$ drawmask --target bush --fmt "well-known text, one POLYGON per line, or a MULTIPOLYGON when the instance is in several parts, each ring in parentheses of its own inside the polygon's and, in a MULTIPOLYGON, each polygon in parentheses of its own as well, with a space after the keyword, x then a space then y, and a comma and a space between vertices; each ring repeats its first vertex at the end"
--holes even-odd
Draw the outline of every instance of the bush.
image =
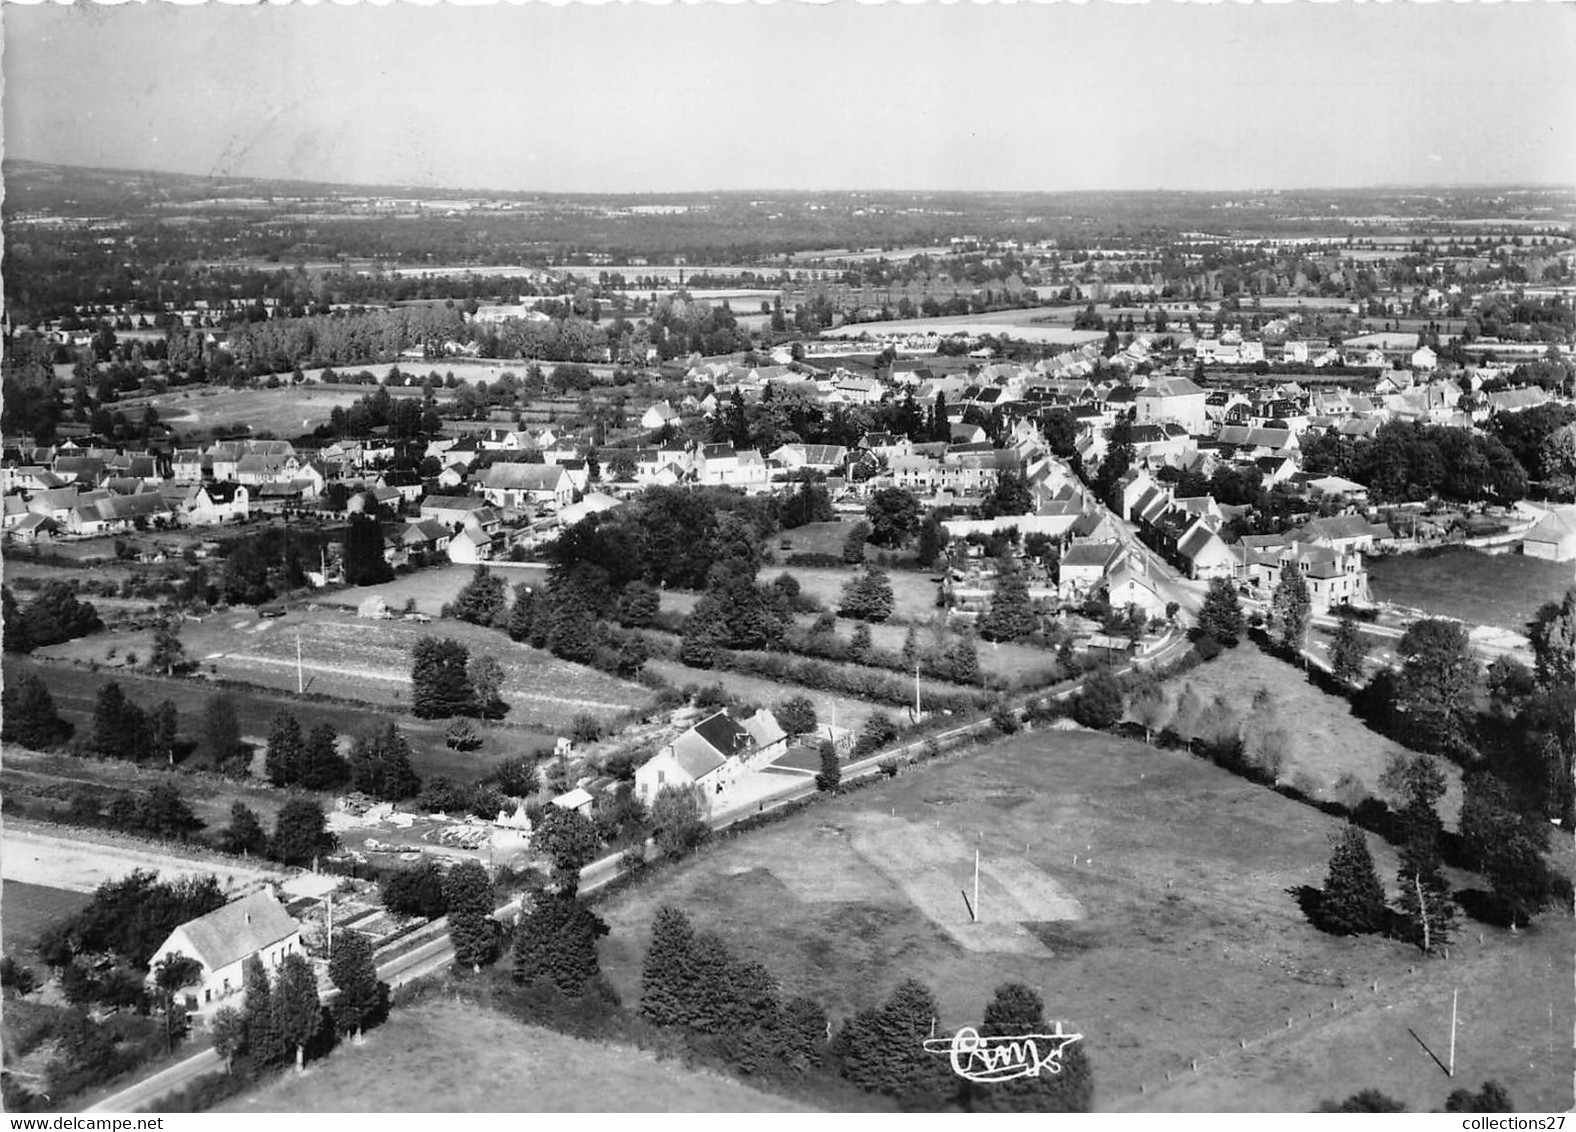
POLYGON ((993 709, 990 717, 993 725, 1002 735, 1011 735, 1017 733, 1021 727, 1020 719, 1015 709, 1007 701, 1003 700, 997 703, 993 709))

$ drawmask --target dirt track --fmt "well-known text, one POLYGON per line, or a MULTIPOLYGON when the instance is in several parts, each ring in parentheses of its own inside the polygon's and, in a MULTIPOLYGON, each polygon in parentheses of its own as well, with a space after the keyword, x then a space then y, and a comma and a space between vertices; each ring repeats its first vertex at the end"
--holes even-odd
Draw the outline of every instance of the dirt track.
POLYGON ((250 867, 218 857, 207 858, 152 851, 129 843, 122 844, 109 840, 77 840, 49 834, 8 822, 0 844, 0 876, 7 880, 49 886, 76 892, 92 892, 105 880, 119 879, 136 869, 156 870, 162 878, 215 874, 227 890, 265 879, 281 878, 288 874, 275 868, 250 867))

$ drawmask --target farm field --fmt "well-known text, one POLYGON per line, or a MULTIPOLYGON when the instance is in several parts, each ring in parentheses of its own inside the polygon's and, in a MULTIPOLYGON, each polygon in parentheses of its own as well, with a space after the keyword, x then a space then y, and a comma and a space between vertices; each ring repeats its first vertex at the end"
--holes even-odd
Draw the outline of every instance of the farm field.
POLYGON ((1375 600, 1420 609, 1429 615, 1455 618, 1470 623, 1488 625, 1520 633, 1542 604, 1560 599, 1567 588, 1576 583, 1576 572, 1570 563, 1545 562, 1516 553, 1490 555, 1467 547, 1450 547, 1410 554, 1367 558, 1371 591, 1375 600))
MULTIPOLYGON (((914 622, 922 625, 937 613, 938 586, 927 575, 904 571, 888 571, 888 577, 893 588, 894 605, 891 621, 898 623, 914 622)), ((799 581, 802 594, 820 601, 824 607, 836 611, 843 588, 854 572, 852 568, 808 567, 787 567, 787 571, 799 581)), ((772 567, 763 570, 761 576, 767 582, 783 571, 772 567)))
MULTIPOLYGON (((372 386, 317 386, 307 385, 266 389, 183 388, 149 397, 135 398, 125 402, 127 412, 150 405, 157 409, 161 420, 185 434, 240 425, 249 425, 254 435, 266 432, 290 439, 327 422, 333 407, 346 408, 374 390, 372 386)), ((393 387, 388 391, 394 396, 421 397, 420 388, 393 387)), ((351 367, 345 372, 359 372, 362 368, 386 374, 390 366, 351 367)), ((440 391, 437 395, 440 401, 453 394, 440 391)), ((408 362, 402 369, 406 372, 417 372, 408 362)))
MULTIPOLYGON (((1281 779, 1311 788, 1304 791, 1322 800, 1337 800, 1333 787, 1344 772, 1355 774, 1371 794, 1377 794, 1379 778, 1392 754, 1410 754, 1403 746, 1373 732, 1353 714, 1350 703, 1315 686, 1296 667, 1268 655, 1247 641, 1210 662, 1190 671, 1167 685, 1168 701, 1173 710, 1184 686, 1190 684, 1206 703, 1222 694, 1244 722, 1253 723, 1252 699, 1260 688, 1267 688, 1274 702, 1278 725, 1290 735, 1290 752, 1281 779)), ((1446 828, 1456 829, 1461 799, 1461 771, 1455 764, 1439 759, 1448 787, 1438 807, 1446 828)))
POLYGON ((857 338, 862 335, 932 333, 944 336, 958 334, 981 335, 1005 335, 1026 341, 1073 346, 1104 340, 1104 331, 1073 330, 1069 325, 1054 325, 1052 320, 1061 321, 1063 310, 1069 324, 1076 308, 1026 308, 957 317, 948 316, 931 319, 923 318, 852 324, 822 333, 822 338, 857 338))
POLYGON ((31 952, 44 929, 50 925, 77 913, 90 902, 88 894, 45 885, 6 880, 0 886, 0 905, 4 915, 3 952, 19 963, 33 968, 36 975, 42 978, 48 973, 31 952))
MULTIPOLYGON (((521 728, 538 736, 561 733, 578 713, 610 715, 647 702, 648 690, 513 642, 504 633, 456 621, 426 624, 358 618, 346 609, 296 609, 279 618, 261 619, 248 609, 210 615, 201 624, 183 623, 182 639, 189 657, 211 674, 292 693, 297 689, 297 639, 299 634, 303 691, 385 706, 408 707, 411 649, 425 635, 460 639, 474 655, 484 652, 497 656, 507 672, 502 694, 512 708, 504 723, 510 732, 521 728)), ((41 651, 41 655, 103 660, 112 639, 99 635, 41 651)), ((122 656, 128 648, 145 658, 150 641, 146 632, 113 636, 122 656)))
MULTIPOLYGON (((323 722, 332 726, 343 736, 383 727, 395 721, 412 746, 414 767, 422 777, 444 774, 463 780, 479 776, 505 757, 537 745, 551 745, 555 735, 546 731, 478 724, 484 743, 478 751, 456 752, 445 744, 446 721, 427 721, 404 715, 393 715, 370 704, 364 709, 343 704, 315 702, 294 697, 293 662, 287 680, 281 675, 278 692, 217 688, 202 678, 170 679, 108 667, 95 673, 84 667, 7 657, 4 664, 4 679, 13 681, 29 670, 41 673, 61 714, 83 734, 90 734, 95 699, 102 684, 117 680, 129 698, 140 705, 155 705, 167 698, 175 702, 181 721, 181 734, 188 739, 200 734, 200 722, 214 696, 223 695, 234 705, 243 739, 258 745, 264 744, 273 716, 287 709, 306 730, 323 722)), ((102 635, 84 640, 104 641, 102 635)))
POLYGON ((73 830, 68 836, 47 825, 8 822, 3 841, 7 859, 4 864, 7 893, 13 881, 83 894, 93 893, 104 880, 121 878, 138 869, 156 871, 162 877, 215 875, 227 891, 263 880, 275 880, 288 875, 292 870, 264 863, 247 864, 194 849, 186 850, 174 845, 119 838, 103 832, 73 830))
MULTIPOLYGON (((319 604, 354 609, 373 595, 381 595, 394 613, 404 612, 407 601, 415 600, 415 611, 436 618, 444 605, 452 601, 473 577, 474 566, 453 564, 448 566, 424 568, 381 585, 345 588, 321 595, 316 599, 319 604)), ((511 590, 515 584, 523 582, 535 586, 543 585, 547 576, 544 567, 491 563, 492 574, 504 581, 511 590)))
MULTIPOLYGON (((987 673, 1006 677, 1019 683, 1055 665, 1054 653, 1020 644, 980 641, 977 645, 981 669, 987 673)), ((905 624, 880 623, 868 625, 872 643, 876 648, 891 652, 901 652, 909 627, 905 624)), ((661 610, 688 615, 701 596, 692 592, 664 591, 661 596, 661 610)), ((938 618, 944 615, 936 610, 929 619, 915 626, 921 649, 934 648, 938 643, 938 618)), ((850 640, 859 622, 844 617, 836 620, 836 636, 845 642, 850 640)), ((799 614, 794 621, 799 628, 807 628, 814 622, 816 614, 799 614)), ((951 647, 957 640, 956 634, 942 630, 941 647, 951 647)))
POLYGON ((388 1022, 367 1034, 363 1047, 345 1044, 301 1077, 289 1072, 255 1093, 233 1099, 215 1111, 235 1113, 320 1112, 773 1112, 810 1111, 786 1099, 753 1089, 717 1074, 691 1069, 640 1050, 584 1040, 523 1024, 500 1013, 457 1002, 430 1000, 396 1011, 388 1022))
POLYGON ((675 660, 655 658, 647 662, 646 669, 661 676, 678 688, 693 684, 704 686, 720 683, 728 692, 749 703, 770 708, 779 701, 790 696, 806 696, 815 706, 819 722, 857 730, 870 715, 879 712, 888 714, 901 725, 907 717, 903 709, 890 705, 879 704, 848 696, 752 676, 714 669, 704 670, 686 666, 675 660))
MULTIPOLYGON (((912 974, 938 995, 941 1032, 976 1023, 995 986, 1012 978, 1042 989, 1050 1018, 1064 1019, 1085 1035, 1099 1109, 1303 1111, 1371 1085, 1423 1112, 1440 1106, 1451 1085, 1407 1030, 1443 1049, 1452 988, 1459 986, 1464 1018, 1457 1084, 1501 1080, 1521 1110, 1564 1109, 1571 1102, 1569 1034, 1574 1014, 1569 992, 1570 920, 1551 913, 1517 936, 1464 920, 1449 960, 1423 960, 1412 947, 1379 938, 1339 939, 1314 930, 1300 911, 1292 891, 1322 884, 1336 820, 1192 757, 1103 734, 1060 730, 1022 735, 816 806, 769 828, 715 843, 684 863, 599 903, 613 931, 602 943, 602 965, 627 1003, 636 1000, 651 918, 662 903, 678 905, 737 952, 761 957, 789 994, 817 996, 838 1021, 882 999, 901 978, 912 974), (972 885, 974 849, 981 850, 980 922, 971 922, 963 894, 972 885)), ((1393 849, 1370 837, 1379 873, 1393 889, 1397 862, 1393 849)), ((1457 873, 1457 889, 1479 883, 1457 873)))

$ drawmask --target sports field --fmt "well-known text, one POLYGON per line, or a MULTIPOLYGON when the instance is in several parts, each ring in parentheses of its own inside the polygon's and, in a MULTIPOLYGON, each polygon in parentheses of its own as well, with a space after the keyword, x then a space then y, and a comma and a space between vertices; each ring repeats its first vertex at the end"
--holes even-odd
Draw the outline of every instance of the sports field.
POLYGON ((235 1113, 411 1112, 803 1112, 803 1107, 713 1073, 692 1069, 643 1051, 575 1038, 519 1023, 503 1015, 469 1004, 431 1000, 397 1010, 386 1024, 368 1033, 361 1047, 346 1043, 300 1076, 288 1072, 259 1091, 228 1102, 215 1111, 235 1113))
MULTIPOLYGON (((602 944, 603 964, 627 1002, 639 998, 640 963, 656 907, 676 903, 738 953, 761 958, 790 994, 808 993, 826 1003, 837 1021, 880 1000, 905 975, 922 979, 939 998, 941 1031, 975 1023, 996 985, 1022 980, 1045 995, 1048 1017, 1065 1019, 1085 1034, 1100 1109, 1303 1111, 1371 1085, 1422 1110, 1439 1107, 1451 1086, 1408 1029, 1438 1050, 1447 1031, 1450 989, 1459 987, 1473 1037, 1458 1050, 1459 1083, 1500 1079, 1522 1110, 1565 1108, 1571 1101, 1570 921, 1549 915, 1516 936, 1465 921, 1449 959, 1424 960, 1409 946, 1380 938, 1336 939, 1311 927, 1292 895, 1300 885, 1321 886, 1337 821, 1195 758, 1102 734, 1056 731, 1018 736, 814 807, 767 829, 721 842, 601 904, 613 932, 602 944), (980 852, 979 923, 972 919, 975 849, 980 852)), ((1394 851, 1370 837, 1380 874, 1394 888, 1394 851)))

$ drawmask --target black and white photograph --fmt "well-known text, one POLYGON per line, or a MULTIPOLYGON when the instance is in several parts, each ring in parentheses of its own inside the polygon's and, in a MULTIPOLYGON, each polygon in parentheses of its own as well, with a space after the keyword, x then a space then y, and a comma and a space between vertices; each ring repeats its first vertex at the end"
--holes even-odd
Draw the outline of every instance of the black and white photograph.
POLYGON ((414 1113, 467 1113, 491 1129, 533 1113, 1101 1114, 1143 1128, 1177 1114, 1439 1113, 1440 1128, 1561 1129, 1576 1071, 1576 2, 902 2, 103 3, 3 2, 0 833, 0 1083, 13 1128, 192 1129, 287 1113, 308 1132, 414 1113))

